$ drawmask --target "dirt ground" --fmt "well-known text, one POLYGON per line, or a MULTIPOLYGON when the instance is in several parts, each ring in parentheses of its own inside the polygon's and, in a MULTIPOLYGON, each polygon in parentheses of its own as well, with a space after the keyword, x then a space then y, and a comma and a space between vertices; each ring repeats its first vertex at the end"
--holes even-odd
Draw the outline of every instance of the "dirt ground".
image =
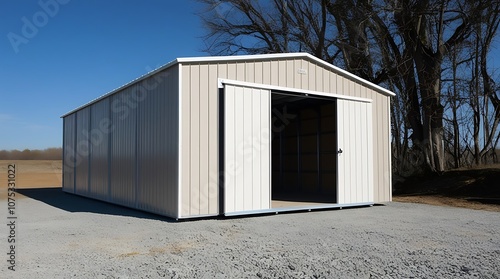
MULTIPOLYGON (((466 200, 470 197, 476 197, 495 196, 497 190, 487 192, 482 188, 500 188, 500 182, 497 186, 489 184, 500 181, 500 166, 493 166, 495 167, 471 170, 463 170, 451 171, 444 175, 424 179, 418 178, 412 179, 408 179, 402 184, 395 185, 396 190, 393 200, 397 202, 404 202, 468 208, 473 209, 500 212, 500 204, 488 204, 476 201, 466 200), (466 191, 469 195, 454 195, 453 191, 457 192, 460 188, 462 192, 466 191), (480 193, 475 193, 467 188, 474 187, 482 192, 480 193)), ((35 188, 62 187, 62 161, 58 160, 16 160, 12 161, 0 160, 0 181, 7 181, 7 168, 8 164, 16 164, 16 188, 22 189, 35 188)), ((0 183, 0 200, 6 197, 7 189, 5 183, 0 183)))
POLYGON ((487 204, 479 202, 471 201, 466 200, 462 198, 457 198, 438 196, 424 196, 418 195, 416 196, 394 196, 392 201, 399 202, 414 203, 427 204, 441 206, 446 206, 466 208, 478 210, 485 210, 489 211, 500 212, 500 205, 492 204, 487 204))
POLYGON ((7 178, 7 169, 9 164, 15 164, 16 168, 16 187, 21 188, 29 188, 42 186, 47 187, 62 187, 62 160, 16 160, 10 161, 4 160, 0 160, 0 181, 5 181, 7 178))
POLYGON ((7 169, 9 164, 15 164, 15 183, 17 189, 35 188, 62 187, 62 160, 14 160, 10 161, 4 160, 0 160, 0 199, 5 199, 7 196, 7 179, 8 173, 7 169))
POLYGON ((447 171, 441 174, 431 174, 406 178, 400 178, 393 186, 393 200, 400 202, 407 202, 446 206, 460 207, 481 210, 500 212, 500 165, 490 165, 468 169, 460 169, 447 171))

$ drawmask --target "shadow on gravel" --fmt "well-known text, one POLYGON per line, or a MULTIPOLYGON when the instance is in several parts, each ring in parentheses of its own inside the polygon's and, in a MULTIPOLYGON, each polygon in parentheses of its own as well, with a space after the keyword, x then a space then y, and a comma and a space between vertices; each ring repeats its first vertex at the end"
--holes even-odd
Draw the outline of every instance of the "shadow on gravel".
POLYGON ((83 212, 131 217, 164 221, 167 222, 176 222, 176 220, 174 219, 154 214, 132 209, 125 207, 84 197, 66 193, 60 188, 38 188, 34 189, 16 189, 17 192, 25 196, 39 201, 60 209, 70 212, 83 212))

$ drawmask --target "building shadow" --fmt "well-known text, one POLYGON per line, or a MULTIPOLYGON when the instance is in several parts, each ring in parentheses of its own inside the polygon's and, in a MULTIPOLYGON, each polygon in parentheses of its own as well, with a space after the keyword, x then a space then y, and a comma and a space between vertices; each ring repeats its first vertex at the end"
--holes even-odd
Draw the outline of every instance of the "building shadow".
POLYGON ((155 214, 129 208, 122 206, 109 203, 68 193, 62 191, 62 188, 35 188, 29 189, 16 189, 16 192, 25 196, 68 212, 81 212, 111 215, 131 217, 145 219, 158 220, 168 222, 176 222, 175 219, 155 214))

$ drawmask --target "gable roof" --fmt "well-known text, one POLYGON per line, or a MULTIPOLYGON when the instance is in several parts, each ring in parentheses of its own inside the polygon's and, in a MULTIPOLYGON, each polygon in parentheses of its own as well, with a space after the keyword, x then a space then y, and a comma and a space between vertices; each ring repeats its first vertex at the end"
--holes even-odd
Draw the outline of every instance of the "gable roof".
POLYGON ((328 69, 337 74, 344 76, 376 91, 384 95, 395 96, 395 93, 391 91, 357 76, 349 72, 320 59, 308 53, 301 53, 285 53, 271 54, 249 55, 225 56, 190 57, 184 58, 178 58, 127 83, 93 100, 61 116, 62 118, 95 103, 120 91, 153 75, 159 72, 178 64, 189 63, 204 63, 250 61, 285 59, 303 59, 311 61, 320 65, 328 69))

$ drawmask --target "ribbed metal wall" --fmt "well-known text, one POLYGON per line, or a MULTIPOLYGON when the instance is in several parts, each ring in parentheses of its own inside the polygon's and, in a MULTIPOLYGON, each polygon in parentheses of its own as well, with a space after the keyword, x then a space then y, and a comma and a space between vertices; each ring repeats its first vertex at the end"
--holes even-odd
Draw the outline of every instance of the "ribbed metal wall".
POLYGON ((180 188, 181 194, 181 217, 212 215, 219 213, 218 180, 220 176, 218 164, 219 152, 218 146, 219 142, 218 135, 218 115, 219 111, 218 102, 218 65, 212 64, 202 64, 191 67, 187 66, 182 67, 181 82, 182 87, 181 98, 181 151, 181 167, 182 171, 180 188))
POLYGON ((67 192, 74 193, 75 172, 75 158, 76 154, 75 139, 76 124, 75 120, 76 118, 76 114, 71 114, 63 119, 63 190, 67 192))
POLYGON ((89 193, 89 165, 90 143, 89 139, 90 123, 90 107, 87 107, 77 112, 76 113, 76 144, 75 179, 75 193, 85 195, 89 193))
POLYGON ((75 187, 78 194, 176 218, 178 217, 178 195, 179 97, 179 81, 178 66, 173 66, 127 87, 116 93, 64 117, 64 155, 65 161, 63 190, 71 193, 75 187))
POLYGON ((109 135, 111 131, 110 106, 109 97, 96 103, 91 106, 90 125, 91 128, 89 137, 90 139, 90 184, 89 195, 95 198, 103 200, 107 199, 109 185, 108 172, 109 140, 109 135))
POLYGON ((113 130, 110 141, 111 148, 110 161, 110 200, 119 204, 134 207, 136 204, 135 200, 136 196, 136 181, 137 177, 136 168, 137 159, 136 157, 137 121, 137 107, 130 106, 129 100, 133 100, 137 85, 132 85, 121 92, 112 96, 111 101, 111 121, 113 126, 113 130))
POLYGON ((138 179, 137 208, 168 215, 175 216, 178 211, 178 117, 179 110, 178 103, 178 75, 175 70, 158 74, 141 82, 139 89, 144 92, 144 99, 139 103, 137 123, 137 147, 138 179))
POLYGON ((308 59, 297 58, 293 59, 281 58, 282 59, 232 61, 213 63, 186 63, 182 65, 181 122, 181 138, 191 140, 181 146, 182 169, 181 178, 182 216, 192 216, 218 213, 216 205, 219 180, 220 175, 216 163, 211 162, 217 157, 218 147, 212 145, 217 142, 218 132, 218 95, 217 78, 221 78, 270 85, 279 86, 372 99, 372 119, 374 135, 373 139, 374 149, 374 164, 376 168, 373 175, 374 202, 382 202, 391 200, 392 185, 391 181, 389 125, 389 107, 390 97, 362 85, 350 78, 337 73, 326 67, 308 59))

